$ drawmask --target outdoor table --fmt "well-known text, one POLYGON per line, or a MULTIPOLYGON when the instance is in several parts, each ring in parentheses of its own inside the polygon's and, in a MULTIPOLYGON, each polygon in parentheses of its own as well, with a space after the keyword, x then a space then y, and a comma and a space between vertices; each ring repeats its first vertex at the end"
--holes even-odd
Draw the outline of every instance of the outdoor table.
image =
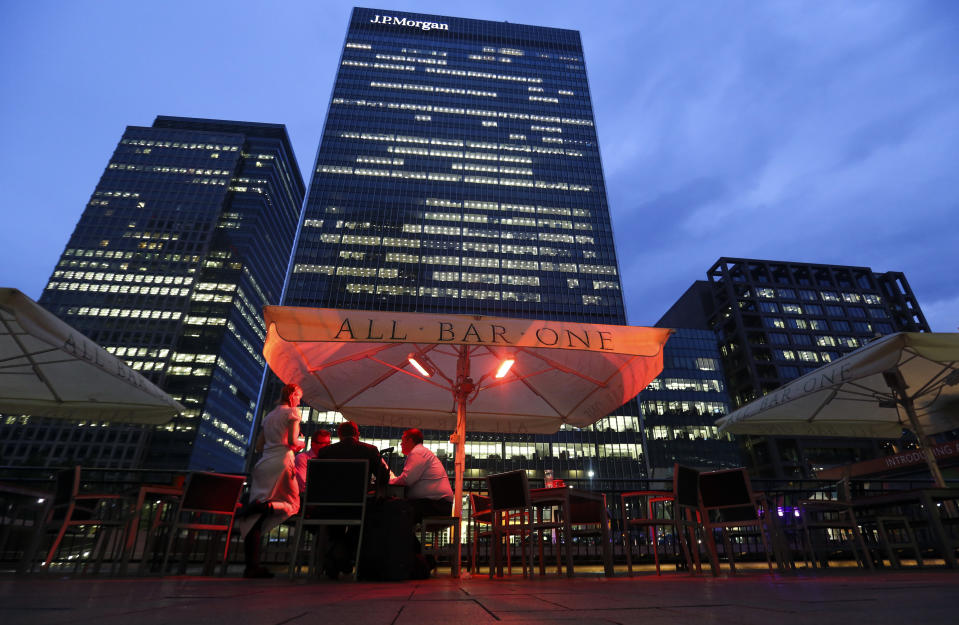
POLYGON ((856 510, 866 510, 900 508, 912 506, 919 503, 924 510, 925 518, 928 522, 933 535, 940 548, 947 566, 951 568, 957 568, 957 562, 951 540, 946 532, 942 522, 943 516, 940 512, 939 503, 946 502, 947 509, 951 508, 955 515, 954 503, 959 499, 959 488, 926 488, 921 489, 893 491, 877 495, 853 498, 851 504, 856 510))
MULTIPOLYGON (((38 529, 43 523, 53 499, 53 494, 38 489, 11 482, 0 482, 0 501, 10 503, 10 508, 3 511, 2 522, 2 534, 0 534, 0 547, 5 549, 11 529, 16 526, 19 519, 19 509, 23 506, 34 510, 32 530, 34 535, 25 549, 22 557, 18 565, 17 572, 22 573, 26 571, 30 564, 36 549, 39 533, 38 529)), ((21 527, 28 527, 24 523, 21 527)))
POLYGON ((406 487, 397 485, 388 485, 385 490, 385 494, 387 497, 400 498, 406 498, 406 487))
MULTIPOLYGON (((175 498, 183 495, 183 485, 167 484, 141 484, 138 490, 138 494, 132 517, 127 530, 127 535, 124 547, 120 574, 125 573, 127 565, 135 550, 141 514, 148 495, 157 496, 163 498, 175 498)), ((144 569, 147 556, 147 548, 150 544, 152 536, 148 536, 143 552, 140 570, 144 569)), ((157 524, 154 521, 151 525, 150 532, 154 531, 157 524)), ((159 509, 154 513, 155 517, 161 513, 159 509)))
MULTIPOLYGON (((558 507, 562 509, 564 541, 566 545, 566 574, 571 577, 574 573, 572 553, 572 525, 599 524, 601 529, 604 567, 605 575, 613 576, 613 565, 605 494, 578 489, 563 487, 530 489, 530 503, 538 509, 549 507, 558 507)), ((544 567, 541 558, 541 572, 544 567)))

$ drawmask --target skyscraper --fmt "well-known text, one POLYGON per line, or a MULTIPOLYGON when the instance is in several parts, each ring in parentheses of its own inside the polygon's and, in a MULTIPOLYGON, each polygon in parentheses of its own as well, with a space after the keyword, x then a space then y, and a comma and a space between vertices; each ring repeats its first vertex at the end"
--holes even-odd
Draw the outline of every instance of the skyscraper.
POLYGON ((241 470, 264 360, 261 354, 263 338, 262 305, 278 302, 305 187, 283 125, 180 118, 159 116, 151 127, 127 127, 40 299, 42 305, 145 375, 187 407, 187 412, 169 424, 150 431, 138 427, 52 421, 10 415, 3 424, 4 457, 15 463, 35 462, 56 465, 79 459, 90 465, 241 470))
MULTIPOLYGON (((474 314, 620 324, 626 321, 588 82, 578 31, 359 8, 352 14, 310 188, 285 305, 474 314)), ((633 403, 589 432, 562 432, 556 437, 474 435, 467 451, 473 467, 491 469, 535 465, 585 477, 602 460, 606 476, 638 474, 640 450, 637 406, 633 403)), ((452 449, 438 432, 427 444, 442 454, 452 449)), ((396 441, 397 432, 376 431, 364 435, 396 441)))
MULTIPOLYGON (((872 268, 723 257, 706 272, 708 280, 695 282, 657 324, 661 326, 712 329, 717 338, 733 410, 879 336, 901 331, 931 331, 905 277, 901 272, 874 272, 872 268)), ((875 440, 818 437, 746 437, 745 442, 753 469, 759 476, 779 478, 808 475, 811 468, 864 460, 881 452, 875 440)))

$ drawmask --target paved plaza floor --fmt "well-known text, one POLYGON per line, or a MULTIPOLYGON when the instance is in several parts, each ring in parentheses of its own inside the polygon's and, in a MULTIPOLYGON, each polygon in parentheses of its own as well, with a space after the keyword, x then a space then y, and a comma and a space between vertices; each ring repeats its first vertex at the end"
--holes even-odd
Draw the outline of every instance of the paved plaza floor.
POLYGON ((246 580, 235 577, 177 577, 155 578, 62 577, 56 575, 0 576, 0 622, 5 625, 90 624, 150 625, 154 624, 303 625, 312 623, 354 625, 465 625, 493 623, 594 625, 627 624, 653 625, 670 623, 750 625, 788 624, 951 624, 959 622, 959 572, 944 570, 900 570, 871 573, 853 568, 771 575, 766 572, 751 571, 732 577, 691 576, 680 573, 607 578, 597 575, 537 577, 528 581, 520 575, 494 580, 482 575, 455 580, 443 575, 428 580, 386 583, 316 580, 246 580))

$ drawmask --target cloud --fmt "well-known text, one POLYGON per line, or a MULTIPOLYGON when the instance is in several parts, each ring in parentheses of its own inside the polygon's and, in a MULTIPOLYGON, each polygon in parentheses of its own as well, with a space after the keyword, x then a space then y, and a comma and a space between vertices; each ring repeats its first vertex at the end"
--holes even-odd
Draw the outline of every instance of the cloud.
POLYGON ((959 294, 952 297, 943 299, 928 299, 923 303, 921 303, 921 307, 928 323, 933 331, 944 332, 955 332, 959 331, 959 294))
MULTIPOLYGON (((956 266, 955 234, 959 229, 959 198, 952 171, 959 157, 959 81, 949 60, 959 57, 959 39, 933 5, 768 3, 743 10, 684 12, 682 22, 668 19, 656 23, 656 58, 647 64, 636 63, 631 85, 623 88, 614 131, 601 137, 618 239, 626 293, 633 316, 656 317, 721 255, 869 266, 877 271, 902 270, 920 295, 920 304, 950 300, 959 288, 930 267, 956 266), (660 234, 658 241, 645 240, 641 250, 626 246, 646 224, 660 234)), ((613 104, 598 103, 601 133, 607 128, 601 115, 613 104)))

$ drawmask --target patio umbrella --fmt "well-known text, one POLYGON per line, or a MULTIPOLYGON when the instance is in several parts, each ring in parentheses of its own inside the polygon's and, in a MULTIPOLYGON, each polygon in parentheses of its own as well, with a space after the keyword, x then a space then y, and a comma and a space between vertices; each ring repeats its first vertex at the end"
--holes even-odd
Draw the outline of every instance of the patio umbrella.
POLYGON ((68 419, 84 419, 149 424, 164 424, 184 410, 182 406, 123 362, 44 309, 18 290, 11 288, 0 288, 0 413, 19 414, 68 419))
POLYGON ((845 436, 852 437, 898 438, 905 427, 916 434, 936 484, 946 487, 931 447, 930 435, 959 428, 959 333, 897 333, 877 339, 858 349, 785 385, 718 420, 720 431, 748 434, 845 436))
POLYGON ((274 372, 286 383, 295 382, 303 387, 305 402, 314 407, 337 411, 360 424, 454 430, 451 440, 455 445, 455 516, 460 515, 467 420, 472 431, 552 434, 564 424, 580 427, 589 426, 638 394, 663 368, 662 348, 671 331, 664 329, 490 317, 268 306, 263 310, 268 332, 263 353, 274 372))

